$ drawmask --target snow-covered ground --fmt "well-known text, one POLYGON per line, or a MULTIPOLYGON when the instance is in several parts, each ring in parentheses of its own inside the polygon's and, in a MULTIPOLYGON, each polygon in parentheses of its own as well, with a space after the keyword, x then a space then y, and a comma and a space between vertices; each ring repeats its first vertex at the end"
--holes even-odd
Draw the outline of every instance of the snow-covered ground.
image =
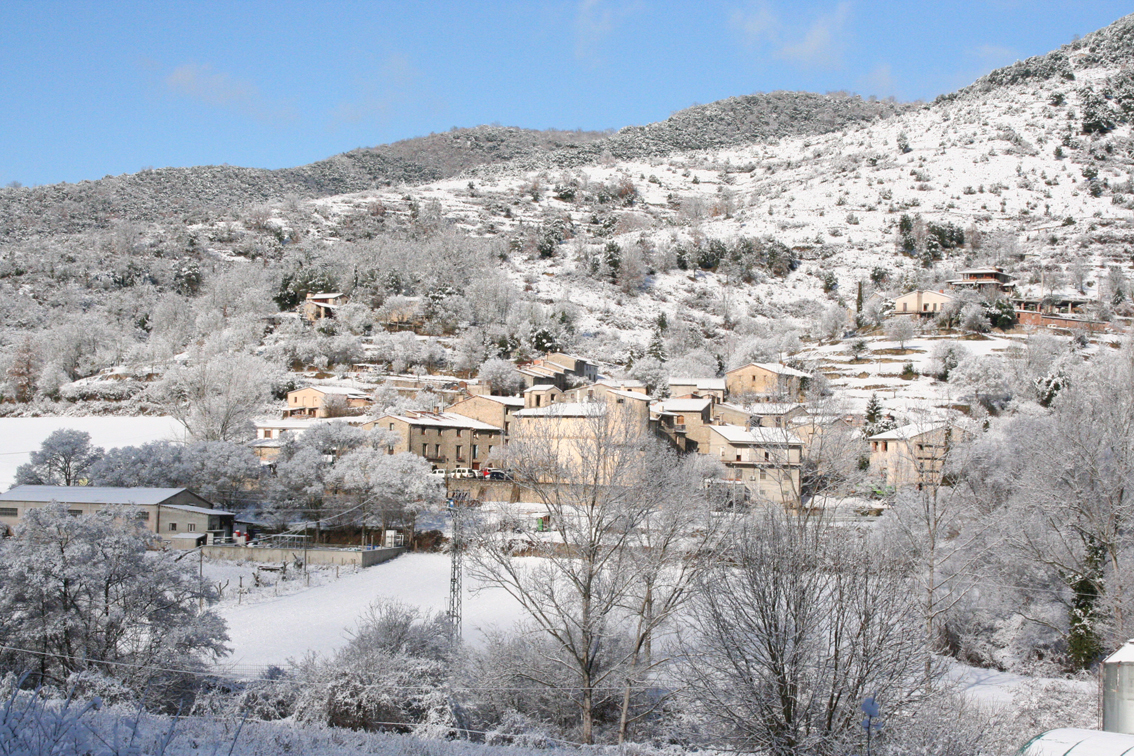
POLYGON ((31 451, 38 450, 43 441, 54 431, 65 428, 83 431, 90 433, 93 445, 107 449, 159 440, 175 440, 183 437, 183 427, 170 417, 159 416, 120 417, 116 416, 90 416, 84 417, 0 418, 0 489, 8 489, 14 482, 17 467, 29 461, 31 451))
MULTIPOLYGON (((299 659, 309 652, 329 654, 345 645, 361 613, 377 599, 389 599, 440 612, 447 611, 450 570, 450 557, 440 554, 405 554, 395 560, 352 573, 342 572, 336 581, 332 576, 325 584, 285 595, 237 605, 227 599, 218 610, 228 623, 232 655, 223 662, 243 675, 267 665, 283 665, 290 659, 299 659)), ((520 607, 502 589, 481 587, 466 571, 464 578, 463 613, 463 638, 474 645, 483 638, 483 630, 496 626, 509 625, 520 617, 520 607)))

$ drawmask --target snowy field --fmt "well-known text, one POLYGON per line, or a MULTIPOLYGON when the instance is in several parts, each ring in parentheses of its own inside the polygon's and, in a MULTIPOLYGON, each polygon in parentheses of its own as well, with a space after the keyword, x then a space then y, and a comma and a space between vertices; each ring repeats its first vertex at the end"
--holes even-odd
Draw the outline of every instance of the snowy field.
MULTIPOLYGON (((320 577, 328 582, 277 597, 263 597, 252 603, 236 604, 229 598, 217 609, 229 624, 230 646, 234 652, 223 662, 243 675, 251 668, 285 664, 290 659, 299 659, 308 653, 329 654, 345 645, 360 614, 377 599, 393 599, 425 609, 443 612, 447 610, 450 567, 449 557, 441 554, 406 554, 394 560, 352 573, 343 572, 337 581, 325 571, 320 577)), ((488 587, 470 596, 470 591, 478 586, 465 570, 463 603, 463 636, 466 642, 477 644, 483 637, 483 631, 493 626, 508 626, 521 617, 520 608, 503 590, 488 587)))
POLYGON ((0 489, 7 490, 14 482, 17 468, 28 461, 31 452, 39 449, 42 442, 55 430, 66 428, 84 431, 90 434, 94 445, 107 449, 135 445, 158 440, 175 440, 183 437, 183 427, 170 417, 160 416, 122 417, 112 416, 0 418, 0 489))

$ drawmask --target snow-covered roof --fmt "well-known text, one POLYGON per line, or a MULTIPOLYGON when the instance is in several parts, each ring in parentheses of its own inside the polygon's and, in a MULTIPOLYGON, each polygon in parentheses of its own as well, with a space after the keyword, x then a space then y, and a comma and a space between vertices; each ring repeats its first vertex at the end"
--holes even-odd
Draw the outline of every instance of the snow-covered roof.
POLYGON ((501 431, 499 427, 454 413, 427 413, 423 412, 410 415, 400 415, 388 414, 378 418, 373 422, 377 423, 386 418, 392 418, 413 425, 434 427, 461 428, 476 430, 501 431))
POLYGON ((732 445, 772 445, 801 444, 802 442, 797 436, 784 430, 759 427, 754 427, 750 429, 739 426, 726 424, 707 426, 713 431, 720 435, 732 445))
POLYGON ((1129 640, 1110 656, 1105 659, 1103 663, 1134 663, 1134 640, 1129 640))
POLYGON ((809 378, 811 374, 777 363, 758 363, 752 362, 729 371, 727 374, 731 374, 738 371, 751 366, 755 366, 772 373, 781 375, 794 377, 809 378))
POLYGON ((726 380, 723 378, 700 378, 682 377, 684 378, 671 377, 669 380, 669 386, 693 386, 700 390, 717 390, 724 391, 726 388, 726 380))
POLYGON ((619 397, 628 398, 641 401, 649 402, 651 399, 647 394, 639 392, 616 389, 608 389, 607 394, 619 397))
POLYGON ((931 294, 949 299, 956 299, 953 295, 947 292, 936 290, 926 290, 918 289, 907 293, 895 298, 895 301, 900 301, 908 297, 914 297, 918 294, 931 294))
POLYGON ((701 412, 712 404, 712 399, 700 398, 698 399, 668 399, 655 404, 659 411, 664 412, 687 412, 692 413, 701 412))
POLYGON ((300 391, 307 389, 313 389, 327 395, 342 395, 351 398, 369 398, 368 394, 355 388, 349 387, 314 385, 295 390, 300 391))
POLYGON ((603 379, 596 382, 596 385, 600 385, 616 389, 628 390, 633 389, 646 389, 646 384, 640 381, 633 379, 603 379))
POLYGON ((605 415, 607 408, 604 402, 564 402, 549 405, 544 407, 522 409, 514 414, 518 417, 593 417, 605 415))
POLYGON ((523 393, 542 391, 548 391, 552 390, 562 392, 559 388, 553 384, 537 384, 525 389, 523 393))
POLYGON ((39 485, 19 485, 0 495, 0 501, 33 502, 49 503, 55 501, 63 503, 141 505, 156 505, 188 490, 184 488, 129 487, 61 486, 39 485))
POLYGON ((509 406, 518 407, 524 407, 524 401, 522 397, 508 396, 480 395, 480 398, 486 399, 492 401, 509 406))
POLYGON ((1060 728, 1047 731, 1033 738, 1017 751, 1024 756, 1066 756, 1070 754, 1080 754, 1094 756, 1119 756, 1130 753, 1134 746, 1134 736, 1127 734, 1096 730, 1069 728, 1060 728))
POLYGON ((767 402, 769 403, 754 403, 746 410, 752 414, 763 416, 782 415, 792 411, 804 407, 799 403, 767 402))
POLYGON ((309 301, 316 301, 326 299, 332 299, 344 296, 344 294, 340 292, 321 292, 317 293, 308 293, 306 299, 309 301))
POLYGON ((948 427, 949 423, 941 421, 939 422, 917 423, 911 424, 873 435, 868 438, 872 441, 893 440, 907 440, 921 435, 948 427))
POLYGON ((165 509, 170 509, 182 511, 190 513, 212 515, 234 515, 234 513, 225 510, 204 508, 190 505, 164 505, 165 509))

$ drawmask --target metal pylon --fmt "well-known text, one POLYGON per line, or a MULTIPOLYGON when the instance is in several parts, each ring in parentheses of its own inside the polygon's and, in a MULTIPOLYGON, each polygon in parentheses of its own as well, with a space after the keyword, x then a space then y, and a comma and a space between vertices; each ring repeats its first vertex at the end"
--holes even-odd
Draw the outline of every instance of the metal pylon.
POLYGON ((451 560, 450 592, 448 613, 450 622, 451 644, 455 647, 460 644, 462 625, 462 584, 464 540, 464 509, 468 502, 468 492, 455 492, 449 501, 449 508, 452 521, 452 536, 450 544, 451 560))

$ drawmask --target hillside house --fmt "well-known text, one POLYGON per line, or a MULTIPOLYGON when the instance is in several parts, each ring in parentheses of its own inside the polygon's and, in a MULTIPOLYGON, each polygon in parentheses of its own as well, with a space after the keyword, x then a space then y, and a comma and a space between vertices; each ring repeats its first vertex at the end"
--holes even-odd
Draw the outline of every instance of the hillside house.
POLYGON ((726 378, 675 378, 671 377, 668 384, 670 396, 679 397, 694 395, 703 397, 712 396, 719 401, 724 401, 726 393, 726 378))
POLYGON ((111 512, 133 510, 138 520, 160 537, 165 545, 191 546, 232 539, 235 514, 214 508, 210 502, 184 488, 168 488, 19 485, 0 495, 0 528, 14 529, 29 511, 56 502, 66 506, 70 514, 77 516, 105 511, 111 512))
POLYGON ((758 499, 793 507, 800 507, 800 488, 803 446, 799 438, 787 430, 727 425, 707 425, 699 432, 703 440, 700 451, 720 460, 729 471, 728 480, 743 483, 758 499))
POLYGON ((539 385, 552 385, 562 390, 568 389, 568 372, 559 365, 551 364, 544 364, 528 363, 518 367, 517 370, 528 388, 539 385))
POLYGON ((656 422, 657 431, 672 443, 677 449, 687 452, 697 452, 699 444, 696 439, 701 436, 699 429, 713 422, 712 411, 715 401, 713 397, 687 398, 669 399, 651 404, 651 413, 656 422))
POLYGON ((503 428, 468 417, 452 413, 409 412, 404 415, 386 414, 362 426, 367 430, 378 428, 393 432, 399 440, 387 447, 389 454, 408 452, 421 456, 435 468, 450 471, 460 467, 476 470, 491 466, 503 443, 503 428))
POLYGON ((513 414, 526 407, 525 398, 508 396, 478 395, 472 395, 455 402, 445 410, 449 413, 471 418, 502 429, 504 438, 506 442, 513 420, 513 414))
POLYGON ((569 374, 590 382, 596 382, 599 378, 597 366, 582 358, 576 356, 558 352, 546 354, 544 358, 537 361, 538 364, 559 366, 569 374))
POLYGON ((333 318, 336 309, 345 303, 345 295, 340 292, 322 292, 316 293, 308 292, 304 301, 301 306, 301 311, 304 317, 310 322, 314 322, 324 319, 333 318))
POLYGON ((339 414, 361 414, 372 403, 368 393, 349 387, 319 386, 310 386, 288 392, 286 400, 287 405, 284 411, 284 418, 323 418, 335 416, 339 414))
POLYGON ((895 299, 894 304, 893 316, 914 315, 921 317, 931 317, 941 312, 946 306, 955 301, 955 297, 942 291, 915 290, 895 299))
POLYGON ((870 448, 870 472, 875 479, 893 488, 934 486, 940 485, 945 461, 950 447, 956 437, 957 429, 946 421, 907 425, 868 437, 870 448))
POLYGON ((366 422, 363 417, 348 417, 344 418, 291 418, 258 420, 252 421, 257 436, 250 446, 262 463, 270 463, 278 456, 280 448, 285 444, 284 434, 289 433, 296 437, 313 428, 326 423, 344 423, 359 426, 366 422))
POLYGON ((979 292, 1008 293, 1014 290, 1016 281, 1000 267, 986 267, 959 271, 959 278, 947 282, 954 290, 974 290, 979 292))
POLYGON ((713 422, 717 424, 725 424, 738 425, 746 427, 750 426, 753 422, 753 416, 750 410, 742 406, 726 402, 715 402, 712 408, 712 412, 713 422))
POLYGON ((796 403, 761 402, 753 404, 749 410, 752 417, 751 425, 769 428, 790 428, 797 419, 806 416, 807 412, 804 404, 796 403))
POLYGON ((730 397, 745 397, 764 402, 795 402, 802 401, 806 392, 810 374, 778 363, 750 363, 729 371, 725 375, 727 391, 730 397))
POLYGON ((550 384, 537 384, 528 388, 523 391, 523 407, 526 409, 542 407, 564 401, 564 392, 557 386, 550 384))

